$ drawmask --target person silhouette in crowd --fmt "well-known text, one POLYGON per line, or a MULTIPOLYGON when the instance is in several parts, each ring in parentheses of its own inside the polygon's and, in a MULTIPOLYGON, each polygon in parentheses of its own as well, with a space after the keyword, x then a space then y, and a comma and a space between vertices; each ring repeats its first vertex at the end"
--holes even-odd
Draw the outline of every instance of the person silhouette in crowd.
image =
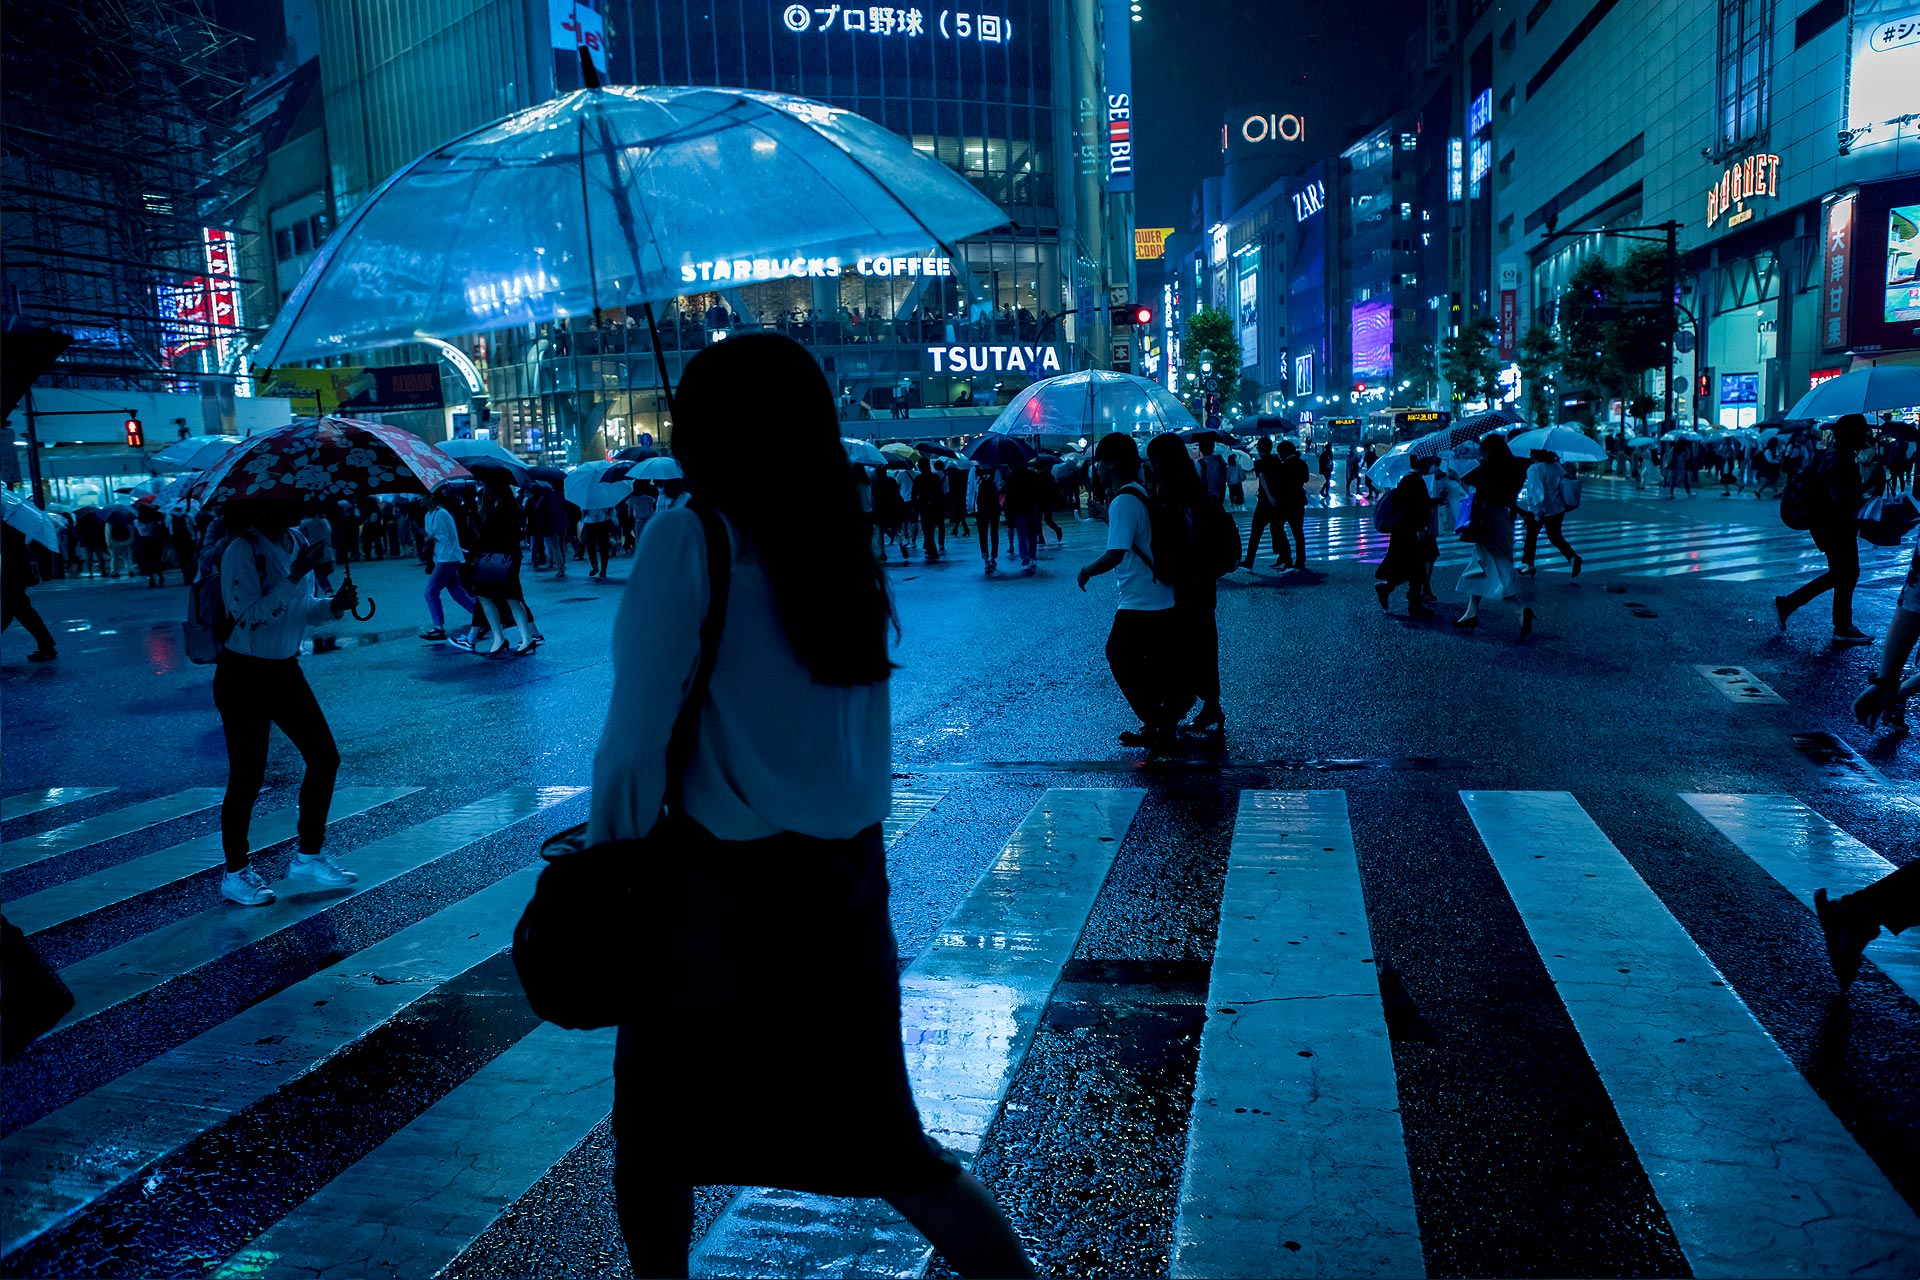
POLYGON ((1833 591, 1832 612, 1833 637, 1837 644, 1868 643, 1872 638, 1854 626, 1852 614, 1853 596, 1860 574, 1858 543, 1858 514, 1863 502, 1863 487, 1857 456, 1866 443, 1868 430, 1864 416, 1850 413, 1833 424, 1833 445, 1819 454, 1804 482, 1810 536, 1827 561, 1827 569, 1789 594, 1773 598, 1780 631, 1785 634, 1791 614, 1826 591, 1833 591))

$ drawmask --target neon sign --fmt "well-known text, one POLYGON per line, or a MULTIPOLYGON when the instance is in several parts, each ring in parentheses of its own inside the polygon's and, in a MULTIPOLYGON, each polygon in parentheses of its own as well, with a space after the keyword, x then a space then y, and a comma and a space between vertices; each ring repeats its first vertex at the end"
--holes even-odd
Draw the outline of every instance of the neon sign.
POLYGON ((1712 228, 1732 208, 1734 213, 1728 218, 1728 227, 1738 226, 1755 216, 1746 202, 1756 196, 1777 197, 1780 158, 1776 153, 1748 157, 1723 171, 1718 181, 1707 193, 1707 225, 1712 228))
POLYGON ((1303 222, 1323 211, 1325 200, 1325 190, 1323 182, 1315 181, 1292 195, 1297 222, 1303 222))
POLYGON ((1470 137, 1477 135, 1491 125, 1493 103, 1491 89, 1482 90, 1469 106, 1467 118, 1467 132, 1470 137))
POLYGON ((928 346, 934 373, 990 372, 1022 372, 1037 371, 1057 373, 1063 371, 1058 349, 1048 346, 1002 345, 982 346, 928 346))
POLYGON ((844 32, 915 39, 934 33, 947 40, 977 40, 984 43, 1012 43, 1012 24, 1005 16, 942 10, 932 17, 918 8, 897 8, 889 6, 843 6, 837 3, 820 8, 794 2, 784 7, 781 18, 786 29, 796 35, 814 31, 824 34, 836 29, 844 32))
POLYGON ((1244 142, 1255 143, 1270 141, 1297 142, 1304 141, 1305 128, 1304 118, 1298 115, 1269 113, 1265 115, 1252 115, 1242 121, 1239 132, 1244 142))

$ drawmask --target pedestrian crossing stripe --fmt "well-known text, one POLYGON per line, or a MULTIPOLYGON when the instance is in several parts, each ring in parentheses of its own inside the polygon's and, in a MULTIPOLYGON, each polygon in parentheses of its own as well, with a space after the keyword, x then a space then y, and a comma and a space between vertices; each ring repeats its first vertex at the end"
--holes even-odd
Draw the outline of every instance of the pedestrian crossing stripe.
MULTIPOLYGON (((0 871, 12 871, 126 836, 141 829, 210 809, 221 802, 223 790, 203 786, 149 799, 29 837, 6 841, 0 848, 0 871)), ((108 789, 90 789, 98 793, 108 789)))
POLYGON ((21 793, 0 799, 0 823, 26 817, 57 807, 114 791, 114 787, 55 787, 37 791, 21 793))
POLYGON ((1765 1031, 1676 919, 1568 792, 1466 791, 1460 794, 1606 1090, 1695 1276, 1912 1275, 1920 1270, 1920 1220, 1765 1031))

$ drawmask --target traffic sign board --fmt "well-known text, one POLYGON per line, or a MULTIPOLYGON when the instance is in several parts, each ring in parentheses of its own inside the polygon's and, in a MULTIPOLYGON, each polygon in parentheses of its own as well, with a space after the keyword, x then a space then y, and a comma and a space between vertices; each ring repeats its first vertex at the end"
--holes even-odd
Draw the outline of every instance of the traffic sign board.
POLYGON ((1676 335, 1674 341, 1675 350, 1682 354, 1689 354, 1695 349, 1696 340, 1691 329, 1682 329, 1676 335))

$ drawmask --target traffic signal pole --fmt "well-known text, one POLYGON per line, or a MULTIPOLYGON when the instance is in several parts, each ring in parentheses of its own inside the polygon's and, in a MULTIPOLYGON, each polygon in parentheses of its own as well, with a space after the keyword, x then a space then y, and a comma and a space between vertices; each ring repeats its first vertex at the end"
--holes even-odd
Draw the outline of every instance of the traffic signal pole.
POLYGON ((1677 278, 1677 221, 1669 220, 1664 224, 1666 236, 1666 284, 1664 298, 1666 349, 1665 394, 1665 420, 1670 426, 1673 422, 1674 394, 1675 345, 1677 326, 1676 306, 1677 278))

